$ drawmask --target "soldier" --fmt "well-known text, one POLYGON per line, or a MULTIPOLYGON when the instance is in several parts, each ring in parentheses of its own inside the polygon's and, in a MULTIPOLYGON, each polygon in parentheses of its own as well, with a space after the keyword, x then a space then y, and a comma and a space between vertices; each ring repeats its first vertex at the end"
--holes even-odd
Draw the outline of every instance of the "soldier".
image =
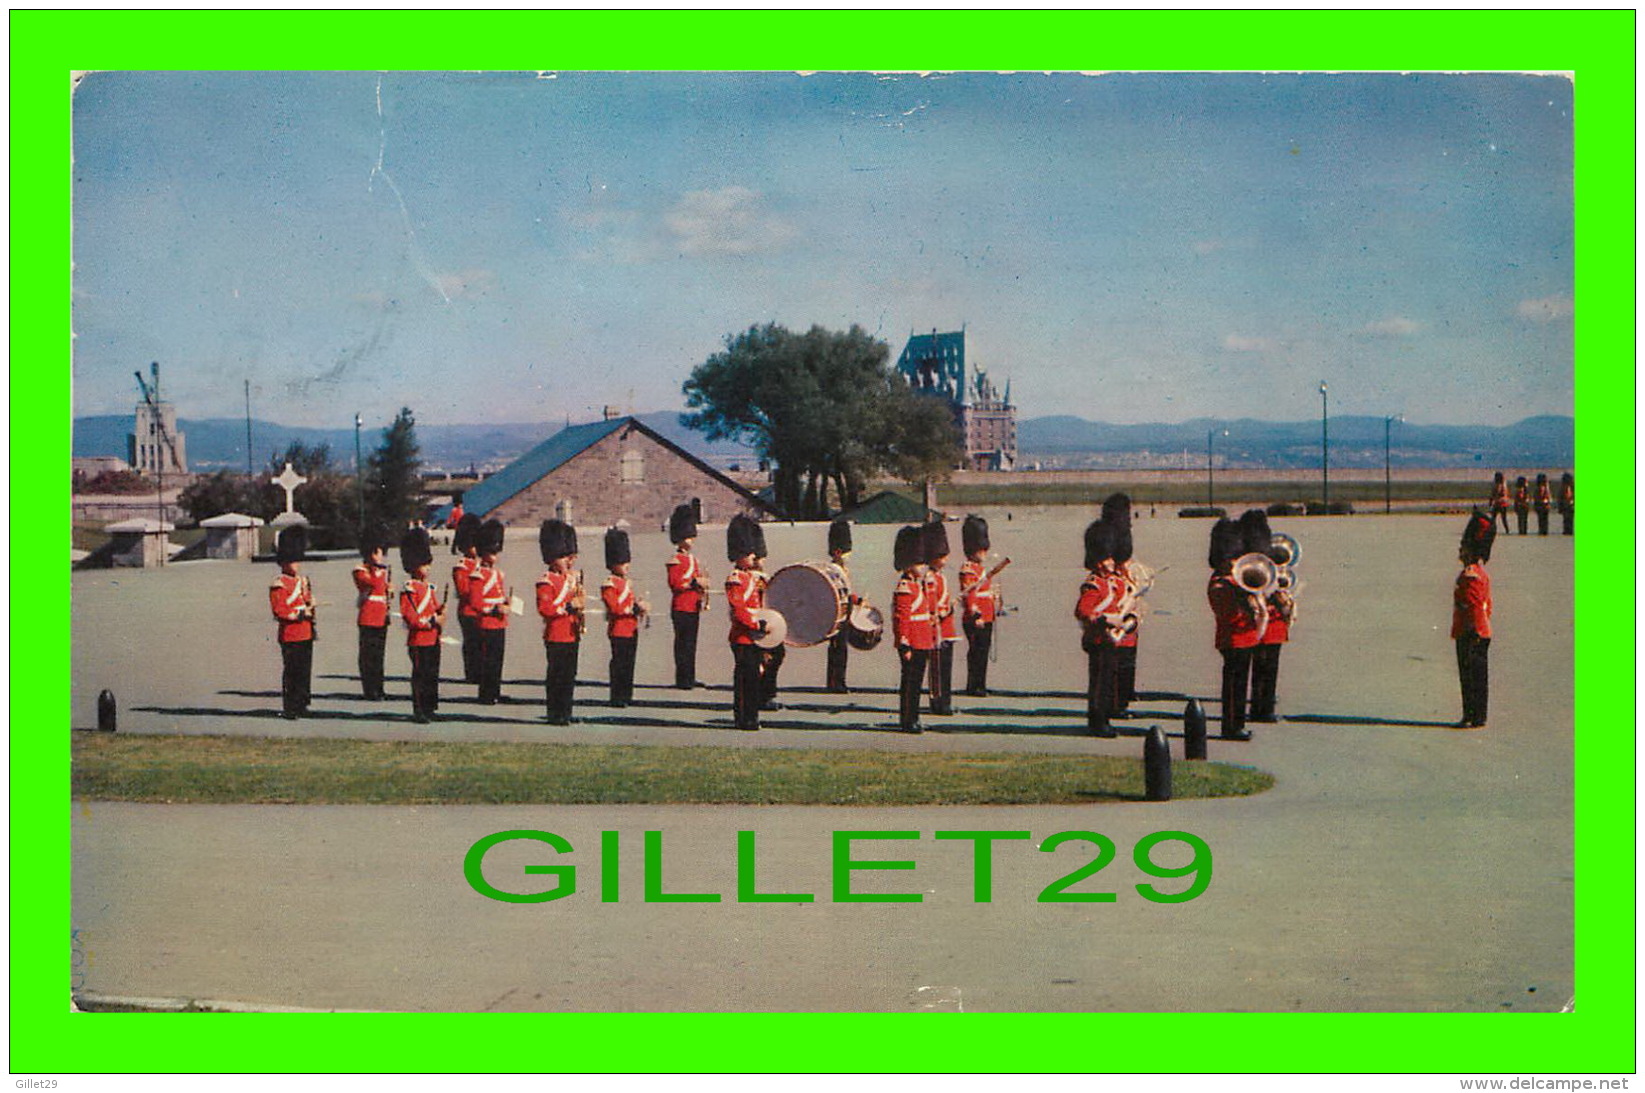
POLYGON ((412 528, 405 533, 399 548, 407 580, 400 597, 400 613, 407 630, 407 645, 411 666, 411 693, 414 722, 421 724, 434 720, 437 707, 441 647, 440 640, 445 622, 445 605, 438 600, 433 584, 427 580, 433 557, 428 531, 422 528, 412 528))
POLYGON ((759 714, 763 694, 762 671, 764 650, 756 644, 756 639, 766 634, 766 625, 752 614, 764 607, 763 586, 757 567, 758 559, 764 552, 763 533, 756 521, 737 513, 727 527, 727 557, 734 567, 725 584, 730 625, 728 637, 734 659, 733 687, 734 695, 734 728, 753 731, 759 729, 759 714))
POLYGON ((631 563, 631 548, 627 532, 619 528, 607 529, 604 544, 606 566, 610 574, 602 584, 601 595, 606 614, 608 638, 611 646, 610 677, 610 703, 615 708, 626 708, 632 700, 639 622, 646 617, 647 606, 638 600, 633 584, 628 575, 631 563))
POLYGON ((277 635, 282 657, 282 717, 289 720, 305 714, 311 703, 310 687, 316 614, 315 604, 309 580, 300 574, 300 566, 306 557, 307 528, 299 525, 283 529, 279 534, 276 545, 276 559, 281 571, 269 589, 270 606, 277 623, 277 635))
POLYGON ((458 492, 453 495, 453 505, 448 515, 446 527, 454 530, 460 525, 465 513, 463 503, 464 493, 458 492))
POLYGON ((452 550, 461 557, 452 570, 452 590, 458 606, 465 683, 479 683, 479 617, 469 603, 469 582, 479 565, 476 537, 483 523, 477 515, 470 513, 459 518, 453 537, 452 550))
MULTIPOLYGON (((1253 647, 1249 696, 1249 722, 1272 723, 1277 721, 1277 679, 1281 650, 1288 639, 1289 627, 1294 620, 1294 603, 1289 593, 1278 588, 1265 596, 1262 607, 1267 617, 1259 643, 1253 647)), ((1259 510, 1248 510, 1239 521, 1244 553, 1261 553, 1278 563, 1289 555, 1276 548, 1266 514, 1259 510)))
POLYGON ((923 731, 919 722, 920 690, 930 653, 936 643, 936 629, 931 614, 925 582, 926 571, 922 528, 915 526, 906 526, 898 530, 894 543, 894 564, 900 575, 894 591, 892 621, 893 641, 901 662, 899 693, 899 724, 903 731, 917 733, 923 731))
POLYGON ((1495 524, 1489 514, 1475 510, 1465 527, 1459 550, 1459 560, 1464 567, 1457 579, 1453 599, 1453 618, 1451 635, 1455 642, 1462 697, 1462 717, 1455 727, 1459 729, 1486 728, 1488 707, 1488 651, 1492 634, 1491 623, 1492 605, 1490 579, 1486 569, 1495 535, 1495 524))
POLYGON ((956 606, 949 592, 945 570, 950 550, 946 528, 941 519, 923 525, 922 540, 927 566, 925 578, 927 595, 936 635, 936 644, 931 651, 928 670, 930 677, 930 713, 940 716, 952 716, 952 673, 954 644, 958 641, 959 627, 956 606))
POLYGON ((670 613, 674 630, 675 687, 687 690, 700 686, 696 679, 696 652, 700 617, 708 608, 709 578, 693 552, 693 544, 698 531, 695 511, 691 505, 685 504, 674 508, 669 520, 670 539, 676 546, 676 553, 667 564, 667 579, 671 594, 670 613))
POLYGON ((1537 476, 1534 499, 1534 505, 1537 517, 1539 535, 1546 537, 1549 533, 1549 519, 1552 502, 1551 494, 1546 473, 1539 473, 1537 476))
POLYGON ((1113 529, 1114 545, 1113 571, 1124 585, 1125 602, 1129 605, 1128 623, 1116 640, 1114 716, 1128 717, 1128 707, 1136 698, 1135 685, 1141 613, 1136 608, 1141 586, 1142 567, 1133 560, 1132 522, 1131 505, 1127 494, 1120 492, 1107 497, 1102 506, 1102 521, 1113 529))
POLYGON ((1123 581, 1113 569, 1115 530, 1099 518, 1087 527, 1084 539, 1087 574, 1080 588, 1074 614, 1082 625, 1082 646, 1088 658, 1087 726, 1098 737, 1111 738, 1117 735, 1111 724, 1116 694, 1116 659, 1117 641, 1122 631, 1119 610, 1123 602, 1123 581))
POLYGON ((1232 564, 1245 550, 1239 525, 1223 517, 1212 528, 1208 560, 1212 573, 1206 590, 1216 623, 1214 642, 1223 659, 1221 690, 1222 718, 1221 734, 1225 740, 1249 740, 1252 736, 1245 726, 1253 649, 1260 643, 1268 618, 1266 607, 1237 584, 1232 575, 1232 564))
POLYGON ((388 537, 386 531, 376 530, 363 539, 360 548, 362 562, 353 569, 352 576, 357 594, 358 664, 363 696, 368 700, 379 701, 384 698, 384 667, 390 595, 392 591, 391 571, 387 563, 388 537))
POLYGON ((987 521, 975 515, 968 515, 961 526, 962 548, 967 560, 961 567, 959 573, 963 611, 963 627, 968 642, 966 695, 980 697, 987 696, 987 672, 995 622, 1000 608, 1001 594, 992 575, 986 570, 985 561, 990 545, 987 521))
POLYGON ((1501 521, 1502 530, 1505 534, 1510 532, 1508 513, 1510 505, 1509 491, 1503 472, 1495 472, 1490 502, 1492 511, 1495 517, 1501 521))
POLYGON ((1567 472, 1562 475, 1558 504, 1562 519, 1562 534, 1566 536, 1574 536, 1574 474, 1567 472))
POLYGON ((1531 502, 1527 478, 1523 475, 1517 477, 1513 497, 1513 506, 1517 518, 1518 534, 1522 536, 1528 535, 1528 524, 1531 502))
POLYGON ((543 521, 540 530, 540 552, 547 569, 536 583, 537 611, 544 621, 546 716, 548 724, 566 725, 572 722, 576 669, 585 619, 585 593, 580 572, 575 569, 578 547, 575 529, 557 518, 543 521))
POLYGON ((496 564, 505 543, 505 527, 499 520, 485 521, 475 533, 474 547, 478 554, 478 564, 468 579, 465 604, 476 618, 476 667, 479 704, 496 705, 499 701, 505 651, 510 599, 505 576, 496 564))
MULTIPOLYGON (((831 522, 828 534, 829 566, 846 589, 847 611, 861 603, 861 598, 854 593, 847 563, 853 547, 850 523, 844 517, 831 522)), ((830 640, 827 654, 825 690, 830 693, 845 694, 850 692, 846 682, 849 646, 848 622, 841 625, 830 640)))

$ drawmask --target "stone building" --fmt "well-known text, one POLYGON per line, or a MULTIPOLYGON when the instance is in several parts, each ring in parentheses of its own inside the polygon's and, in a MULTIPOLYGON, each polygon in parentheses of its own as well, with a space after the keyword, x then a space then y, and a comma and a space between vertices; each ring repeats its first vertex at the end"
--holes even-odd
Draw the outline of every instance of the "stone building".
MULTIPOLYGON (((568 427, 463 493, 464 511, 514 527, 536 527, 544 519, 559 518, 579 526, 611 526, 621 520, 636 528, 662 527, 677 504, 698 502, 703 523, 725 523, 739 511, 760 520, 776 515, 773 509, 745 488, 630 416, 568 427)), ((450 505, 433 514, 441 522, 449 515, 450 505)))
POLYGON ((982 367, 967 368, 964 335, 964 331, 911 336, 897 361, 897 368, 918 394, 945 399, 962 434, 966 452, 966 470, 1012 470, 1017 460, 1016 408, 1010 402, 1009 383, 1002 396, 982 367))
POLYGON ((184 436, 178 427, 175 407, 167 401, 143 401, 136 405, 134 433, 127 436, 128 462, 135 471, 147 477, 156 477, 162 474, 172 476, 187 474, 187 465, 184 436))

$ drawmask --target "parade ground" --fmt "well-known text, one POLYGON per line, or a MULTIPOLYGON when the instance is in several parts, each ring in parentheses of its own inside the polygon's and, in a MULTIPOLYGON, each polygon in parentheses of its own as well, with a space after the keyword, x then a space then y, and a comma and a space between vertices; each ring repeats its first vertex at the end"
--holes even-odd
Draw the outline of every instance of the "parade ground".
MULTIPOLYGON (((477 706, 455 646, 445 646, 440 723, 412 723, 402 633, 390 635, 388 702, 360 698, 349 559, 308 564, 320 605, 312 717, 280 720, 279 657, 266 594, 275 566, 224 561, 73 574, 71 726, 92 730, 102 689, 116 695, 119 732, 689 746, 1142 756, 1144 732, 1162 725, 1181 764, 1184 704, 1197 697, 1211 718, 1210 757, 1270 771, 1275 787, 1254 797, 1034 807, 211 805, 73 801, 75 988, 100 997, 228 1001, 259 1007, 402 1011, 1551 1012, 1571 1006, 1574 984, 1572 538, 1498 536, 1490 565, 1494 604, 1489 728, 1458 732, 1460 702, 1450 617, 1462 516, 1386 515, 1273 519, 1301 543, 1299 617, 1279 670, 1279 724, 1256 724, 1250 743, 1217 740, 1219 665, 1205 593, 1208 521, 1137 511, 1136 558, 1159 571, 1141 631, 1137 704, 1115 740, 1084 733, 1085 665, 1073 616, 1088 508, 988 509, 995 557, 1010 557, 988 698, 957 697, 954 717, 927 717, 923 736, 896 732, 896 661, 889 642, 850 658, 851 695, 823 694, 824 648, 789 649, 779 701, 757 734, 733 731, 723 596, 714 596, 701 630, 697 691, 674 690, 663 566, 672 549, 659 529, 633 528, 634 580, 660 615, 640 634, 635 705, 606 707, 606 640, 597 617, 582 645, 575 725, 543 724, 543 650, 530 590, 541 569, 534 527, 512 537, 499 564, 528 611, 509 628, 503 704, 477 706), (507 842, 486 858, 484 875, 500 889, 541 892, 553 882, 522 867, 576 865, 576 893, 548 903, 507 903, 484 897, 464 878, 464 857, 481 837, 522 828, 557 833, 575 849, 507 842), (1131 855, 1152 832, 1190 832, 1208 846, 1215 870, 1203 893, 1185 902, 1153 902, 1137 886, 1179 892, 1193 879, 1148 877, 1131 855), (1041 891, 1095 856, 1093 841, 1046 842, 1068 830, 1107 836, 1116 860, 1069 891, 1115 893, 1112 901, 1040 902, 1041 891), (852 860, 914 867, 853 872, 851 892, 923 897, 899 902, 842 901, 832 860, 839 832, 901 833, 900 838, 856 841, 852 860), (755 832, 758 892, 815 895, 808 901, 739 901, 738 831, 755 832), (936 838, 936 832, 995 832, 989 901, 979 902, 976 838, 936 838), (721 895, 719 902, 647 899, 645 833, 655 831, 662 851, 653 893, 721 895), (602 832, 616 832, 615 866, 602 863, 602 832)), ((893 526, 854 528, 856 590, 889 608, 893 526)), ((771 525, 767 570, 825 556, 826 525, 771 525)), ((718 582, 726 575, 723 528, 706 526, 696 550, 718 582)), ((582 531, 582 565, 592 587, 603 577, 598 529, 582 531)), ((435 578, 444 581, 451 557, 437 544, 435 578)), ((1184 842, 1156 860, 1182 866, 1184 842)))

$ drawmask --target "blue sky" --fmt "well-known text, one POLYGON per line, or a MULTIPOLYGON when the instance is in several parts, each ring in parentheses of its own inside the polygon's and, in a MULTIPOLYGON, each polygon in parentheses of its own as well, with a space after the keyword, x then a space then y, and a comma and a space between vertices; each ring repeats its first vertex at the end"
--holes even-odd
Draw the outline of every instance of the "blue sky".
POLYGON ((1180 421, 1201 416, 1305 419, 1319 414, 1318 382, 1330 382, 1332 414, 1403 414, 1414 423, 1506 424, 1536 413, 1572 413, 1572 84, 1558 75, 1130 75, 92 73, 75 97, 75 413, 128 413, 137 396, 131 372, 159 359, 167 394, 185 417, 240 416, 249 378, 256 416, 298 426, 382 425, 404 404, 428 424, 590 420, 605 403, 642 412, 683 407, 680 382, 730 334, 758 323, 866 327, 898 352, 909 333, 967 326, 970 358, 1010 383, 1023 417, 1062 413, 1111 422, 1180 421))

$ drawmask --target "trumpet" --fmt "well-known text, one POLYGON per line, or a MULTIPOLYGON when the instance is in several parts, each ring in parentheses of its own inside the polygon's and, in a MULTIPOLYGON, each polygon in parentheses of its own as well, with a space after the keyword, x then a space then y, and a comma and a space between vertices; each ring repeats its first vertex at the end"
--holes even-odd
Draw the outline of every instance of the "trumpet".
POLYGON ((1235 584, 1247 593, 1255 597, 1265 597, 1278 589, 1280 567, 1265 554, 1253 552, 1238 557, 1233 563, 1230 575, 1235 584))
POLYGON ((579 639, 585 634, 587 626, 586 603, 586 595, 584 583, 583 571, 578 570, 573 573, 574 583, 570 600, 569 611, 576 616, 576 632, 579 639))

